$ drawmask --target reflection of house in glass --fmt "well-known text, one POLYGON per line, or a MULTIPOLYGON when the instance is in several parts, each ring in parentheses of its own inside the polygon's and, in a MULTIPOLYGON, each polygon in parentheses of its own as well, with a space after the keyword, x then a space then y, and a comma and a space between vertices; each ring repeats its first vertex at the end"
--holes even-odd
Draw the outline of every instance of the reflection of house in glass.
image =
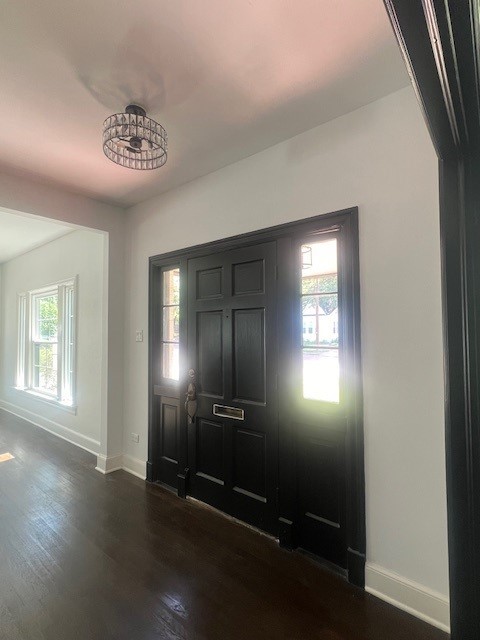
POLYGON ((304 308, 303 319, 303 343, 305 346, 310 345, 338 345, 338 308, 336 308, 328 314, 315 302, 309 304, 304 308))

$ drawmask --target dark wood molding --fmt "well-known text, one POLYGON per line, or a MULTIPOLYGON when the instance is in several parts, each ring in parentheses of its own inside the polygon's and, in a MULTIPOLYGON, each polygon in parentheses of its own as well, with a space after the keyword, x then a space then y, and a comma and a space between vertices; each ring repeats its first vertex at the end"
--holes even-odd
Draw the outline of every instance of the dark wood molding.
POLYGON ((362 553, 348 547, 347 553, 348 555, 347 566, 349 582, 357 586, 364 587, 365 583, 365 574, 366 554, 362 553))
POLYGON ((188 487, 189 469, 184 467, 183 471, 179 472, 177 477, 178 479, 178 496, 185 499, 188 493, 188 487))
POLYGON ((294 550, 297 546, 295 539, 294 525, 293 521, 283 517, 279 517, 278 524, 278 531, 279 545, 283 548, 290 550, 294 550))
POLYGON ((425 0, 414 2, 403 0, 384 0, 422 108, 439 158, 440 202, 440 221, 444 334, 446 450, 451 620, 452 640, 478 640, 480 636, 480 544, 480 351, 480 186, 480 152, 479 11, 477 3, 469 0, 425 0))
POLYGON ((421 0, 410 1, 400 0, 383 0, 395 34, 428 128, 439 157, 447 156, 455 151, 455 146, 448 115, 443 102, 443 93, 433 53, 428 30, 421 0))
POLYGON ((154 482, 154 467, 151 461, 147 461, 146 466, 146 478, 147 482, 154 482))
POLYGON ((266 242, 291 235, 294 233, 300 235, 308 232, 320 224, 323 232, 339 228, 348 221, 350 215, 358 215, 358 207, 352 207, 338 211, 317 215, 307 218, 233 236, 226 238, 188 247, 149 258, 150 263, 159 266, 178 262, 179 257, 190 259, 213 253, 258 243, 266 242))
POLYGON ((148 324, 148 351, 149 355, 148 378, 148 442, 147 481, 151 482, 155 482, 155 458, 157 447, 157 435, 154 428, 156 419, 155 410, 155 400, 153 392, 154 378, 154 364, 152 361, 152 354, 156 352, 158 337, 155 327, 155 316, 156 310, 152 302, 154 298, 154 292, 158 282, 158 278, 157 271, 154 264, 149 262, 149 301, 148 324))
POLYGON ((346 491, 347 497, 347 540, 349 581, 358 586, 365 586, 366 533, 365 512, 365 476, 364 453, 363 400, 361 345, 359 241, 358 214, 351 215, 346 225, 346 231, 349 250, 345 255, 349 294, 352 298, 350 305, 353 315, 348 325, 353 328, 354 334, 348 337, 346 346, 349 352, 349 360, 352 364, 349 371, 352 378, 348 386, 353 392, 349 399, 350 409, 349 414, 354 424, 350 424, 347 430, 346 465, 348 470, 346 491), (350 561, 353 553, 356 562, 350 561))

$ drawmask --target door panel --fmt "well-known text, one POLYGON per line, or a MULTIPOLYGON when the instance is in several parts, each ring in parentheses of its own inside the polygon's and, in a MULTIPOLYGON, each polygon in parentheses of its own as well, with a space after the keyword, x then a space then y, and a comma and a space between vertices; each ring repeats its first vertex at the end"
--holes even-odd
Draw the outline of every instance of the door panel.
POLYGON ((233 265, 233 295, 240 295, 250 293, 263 293, 264 289, 264 264, 262 259, 250 262, 241 263, 233 265))
POLYGON ((267 493, 266 484, 266 434, 247 430, 243 428, 235 428, 234 445, 234 474, 233 481, 234 485, 233 490, 243 494, 261 502, 265 502, 267 493))
POLYGON ((199 418, 196 422, 196 469, 197 473, 206 479, 224 485, 224 424, 199 418))
POLYGON ((178 463, 178 428, 179 424, 178 415, 179 403, 178 399, 170 398, 163 398, 162 406, 162 423, 163 427, 162 432, 162 456, 167 459, 175 463, 178 463))
POLYGON ((181 457, 181 448, 183 413, 180 401, 179 362, 180 339, 179 330, 180 302, 179 295, 180 267, 179 262, 170 262, 158 267, 151 267, 150 276, 150 310, 151 318, 149 331, 150 353, 150 379, 153 389, 150 406, 149 460, 147 467, 147 476, 149 480, 157 481, 176 488, 181 457))
POLYGON ((214 269, 209 269, 199 270, 196 277, 197 281, 196 292, 196 299, 201 300, 222 297, 222 268, 219 267, 214 269))
POLYGON ((276 246, 273 242, 188 260, 188 367, 196 371, 197 412, 194 423, 188 427, 190 481, 189 494, 267 531, 274 531, 277 514, 278 425, 276 379, 276 246), (243 410, 243 418, 214 415, 214 404, 243 410))
POLYGON ((313 430, 304 427, 299 429, 298 465, 299 509, 299 541, 302 547, 340 566, 345 566, 346 559, 345 538, 345 526, 344 435, 342 430, 336 432, 320 427, 313 430))
POLYGON ((266 403, 265 356, 265 308, 258 309, 243 309, 233 310, 233 395, 236 401, 248 401, 266 403))
POLYGON ((297 337, 292 359, 295 363, 294 404, 295 408, 294 429, 297 440, 297 541, 300 546, 342 567, 347 566, 346 517, 345 448, 347 425, 345 382, 345 319, 347 315, 343 297, 344 279, 341 243, 337 232, 320 237, 305 238, 293 245, 296 261, 296 300, 293 304, 296 311, 294 331, 297 337))
POLYGON ((154 395, 154 415, 156 424, 159 426, 156 455, 157 465, 155 472, 155 478, 161 482, 170 486, 176 487, 180 452, 179 447, 181 422, 180 401, 178 397, 171 397, 165 393, 171 394, 174 389, 164 390, 160 386, 155 386, 154 395))
POLYGON ((222 398, 224 394, 224 387, 223 364, 224 360, 223 345, 223 331, 224 319, 222 310, 213 311, 199 312, 196 315, 197 329, 197 342, 196 375, 199 387, 204 393, 218 398, 222 398))

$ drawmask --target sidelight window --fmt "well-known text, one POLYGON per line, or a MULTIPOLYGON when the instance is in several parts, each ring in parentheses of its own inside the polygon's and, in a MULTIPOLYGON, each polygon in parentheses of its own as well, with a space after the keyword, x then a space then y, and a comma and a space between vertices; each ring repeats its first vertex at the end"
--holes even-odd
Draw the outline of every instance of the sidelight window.
POLYGON ((337 239, 329 239, 301 245, 302 267, 301 276, 302 342, 303 378, 303 398, 334 403, 339 403, 339 327, 337 239))
POLYGON ((179 316, 180 302, 179 295, 180 271, 178 267, 163 270, 163 279, 162 283, 163 291, 162 318, 163 318, 162 339, 162 377, 177 381, 179 380, 179 316))

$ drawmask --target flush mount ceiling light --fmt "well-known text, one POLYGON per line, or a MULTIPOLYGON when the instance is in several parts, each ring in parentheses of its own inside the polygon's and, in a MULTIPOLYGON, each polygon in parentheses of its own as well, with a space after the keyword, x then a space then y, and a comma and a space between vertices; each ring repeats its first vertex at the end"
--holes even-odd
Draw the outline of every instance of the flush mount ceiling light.
POLYGON ((144 108, 133 104, 126 107, 125 112, 112 115, 105 120, 103 132, 103 149, 105 154, 111 161, 128 168, 140 170, 149 170, 159 168, 167 162, 167 135, 165 129, 158 123, 147 117, 144 108))

